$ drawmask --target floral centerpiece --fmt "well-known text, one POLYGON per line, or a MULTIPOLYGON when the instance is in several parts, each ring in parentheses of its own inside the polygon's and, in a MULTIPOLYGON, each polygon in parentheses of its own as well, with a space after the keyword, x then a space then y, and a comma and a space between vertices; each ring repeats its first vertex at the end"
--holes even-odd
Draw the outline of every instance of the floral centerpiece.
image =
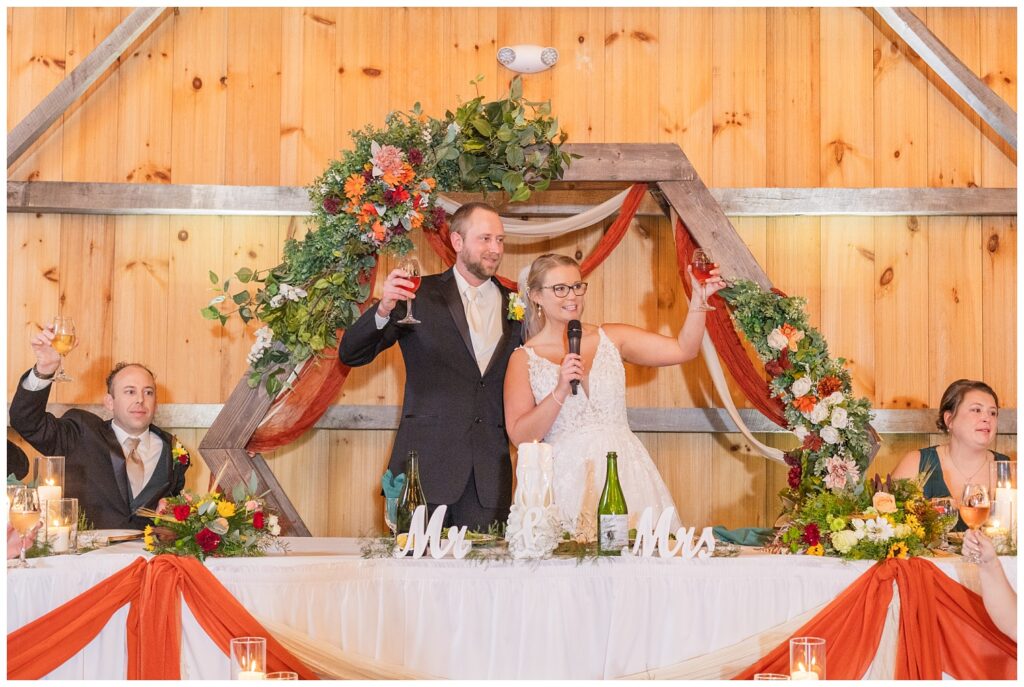
MULTIPOLYGON (((550 103, 533 103, 523 99, 521 79, 515 78, 505 98, 486 103, 480 95, 439 119, 428 117, 417 103, 410 112, 391 112, 381 128, 370 125, 351 133, 353 146, 330 164, 308 189, 313 210, 307 235, 286 241, 282 263, 265 271, 242 267, 232 276, 244 286, 233 291, 231 278, 222 281, 215 272, 208 273, 216 294, 202 311, 203 317, 224 323, 235 314, 246 323, 257 320, 262 323, 248 357, 251 368, 247 382, 254 388, 262 382, 271 397, 285 387, 284 372, 325 350, 337 348, 339 331, 349 327, 360 315, 359 305, 369 297, 373 270, 381 253, 404 254, 413 247, 408 233, 416 230, 435 231, 447 223, 446 213, 437 203, 439 191, 505 191, 513 201, 526 200, 532 191, 545 189, 553 178, 560 178, 572 157, 558 148, 566 137, 550 114, 550 103)), ((482 77, 470 82, 476 87, 482 77)))
POLYGON ((794 513, 792 522, 781 531, 781 542, 794 552, 801 551, 810 555, 835 555, 850 559, 867 559, 902 558, 924 554, 941 536, 943 529, 939 515, 924 497, 918 480, 886 478, 884 482, 877 475, 859 490, 822 491, 807 498, 794 513))
POLYGON ((186 490, 177 496, 161 499, 156 510, 140 509, 139 513, 152 519, 154 525, 147 525, 144 531, 144 547, 147 551, 194 557, 203 560, 208 556, 222 557, 259 556, 272 546, 284 548, 277 539, 280 532, 277 515, 267 512, 261 496, 256 496, 257 481, 254 473, 247 484, 236 484, 230 500, 216 490, 204 495, 198 495, 186 490))

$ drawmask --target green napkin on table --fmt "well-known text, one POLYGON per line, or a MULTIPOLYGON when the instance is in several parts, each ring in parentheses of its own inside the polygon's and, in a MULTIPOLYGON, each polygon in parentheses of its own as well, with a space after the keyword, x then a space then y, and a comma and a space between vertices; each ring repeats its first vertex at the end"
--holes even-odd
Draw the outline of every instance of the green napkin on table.
POLYGON ((395 477, 389 468, 382 476, 382 489, 386 498, 398 498, 401 494, 403 488, 406 481, 406 474, 400 473, 395 477))
POLYGON ((722 526, 713 526, 713 534, 715 538, 725 542, 737 544, 743 546, 762 546, 770 542, 774 534, 774 530, 767 528, 749 527, 730 530, 722 526))

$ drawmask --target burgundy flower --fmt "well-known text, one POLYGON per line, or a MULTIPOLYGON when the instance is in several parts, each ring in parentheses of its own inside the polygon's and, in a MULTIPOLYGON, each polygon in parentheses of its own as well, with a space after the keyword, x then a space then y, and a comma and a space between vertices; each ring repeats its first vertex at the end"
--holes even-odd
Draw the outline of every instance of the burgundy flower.
POLYGON ((190 514, 191 510, 190 506, 186 505, 177 505, 173 507, 173 514, 175 519, 180 522, 187 520, 190 514))
POLYGON ((810 523, 805 526, 802 537, 802 541, 810 546, 817 546, 820 542, 820 532, 817 523, 810 523))
POLYGON ((262 511, 256 511, 253 516, 253 525, 255 529, 260 530, 264 528, 264 515, 262 511))
POLYGON ((338 198, 332 196, 324 199, 322 205, 324 211, 331 215, 335 215, 339 212, 341 203, 338 198))
POLYGON ((217 548, 221 540, 220 536, 205 527, 204 529, 197 533, 195 536, 196 541, 205 553, 209 553, 217 548))
POLYGON ((385 192, 385 203, 390 207, 406 201, 410 198, 408 191, 402 187, 398 187, 393 189, 392 189, 385 192))
POLYGON ((370 183, 373 182, 373 177, 372 170, 363 170, 363 177, 366 183, 370 183))
POLYGON ((419 166, 423 161, 423 153, 417 148, 410 148, 407 154, 407 158, 409 163, 414 166, 419 166))
POLYGON ((793 466, 788 473, 788 484, 791 489, 798 489, 801 483, 802 471, 800 466, 793 466))
POLYGON ((784 462, 791 467, 799 467, 801 463, 800 455, 795 452, 788 452, 784 454, 784 462))
POLYGON ((824 442, 818 434, 812 433, 804 437, 802 448, 813 452, 819 450, 822 446, 824 442))
POLYGON ((432 211, 431 224, 434 229, 439 229, 447 223, 447 213, 441 206, 435 206, 432 211))
POLYGON ((777 359, 769 362, 765 365, 765 369, 771 376, 776 377, 781 375, 786 371, 792 368, 792 364, 789 358, 789 349, 783 349, 780 353, 777 359))

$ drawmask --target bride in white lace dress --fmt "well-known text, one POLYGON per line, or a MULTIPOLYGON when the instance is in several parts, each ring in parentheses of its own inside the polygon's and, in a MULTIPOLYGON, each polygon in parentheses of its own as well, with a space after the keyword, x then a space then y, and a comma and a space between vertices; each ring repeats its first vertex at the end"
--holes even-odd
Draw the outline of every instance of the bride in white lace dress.
MULTIPOLYGON (((592 536, 596 530, 596 507, 604 483, 607 451, 617 451, 619 477, 627 504, 631 529, 646 506, 653 506, 656 518, 662 509, 675 504, 645 447, 629 428, 626 414, 624 361, 645 366, 667 366, 681 363, 696 357, 705 326, 705 313, 691 309, 677 338, 668 337, 623 324, 584 325, 580 354, 568 354, 567 324, 583 315, 587 283, 582 281, 578 263, 567 255, 547 254, 536 259, 519 285, 528 305, 523 329, 525 344, 514 352, 507 367, 504 390, 506 429, 514 444, 542 439, 553 446, 554 496, 570 531, 592 536), (579 380, 578 394, 571 394, 571 381, 579 380)), ((725 286, 715 269, 706 284, 708 296, 725 286)))

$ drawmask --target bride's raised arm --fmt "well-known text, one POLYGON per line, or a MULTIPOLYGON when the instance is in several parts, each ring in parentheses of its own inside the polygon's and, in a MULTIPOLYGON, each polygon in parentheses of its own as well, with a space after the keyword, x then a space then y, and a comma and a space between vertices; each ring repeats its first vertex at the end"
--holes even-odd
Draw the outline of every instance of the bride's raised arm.
POLYGON ((521 348, 513 353, 507 366, 504 384, 504 405, 506 432, 514 444, 544 439, 557 417, 566 398, 570 392, 570 381, 582 379, 582 360, 578 354, 569 354, 563 360, 559 373, 559 380, 553 391, 542 399, 539 404, 535 401, 529 378, 529 364, 526 351, 521 348))

